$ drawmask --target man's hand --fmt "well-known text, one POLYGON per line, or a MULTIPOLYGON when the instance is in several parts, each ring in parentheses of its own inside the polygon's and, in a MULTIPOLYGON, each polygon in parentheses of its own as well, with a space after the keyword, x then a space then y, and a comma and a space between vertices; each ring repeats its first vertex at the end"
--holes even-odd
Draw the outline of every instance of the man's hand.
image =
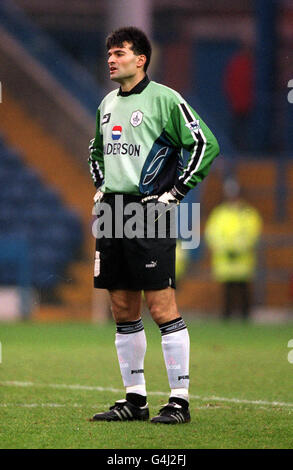
POLYGON ((104 193, 102 191, 98 190, 97 191, 93 198, 95 204, 99 203, 101 202, 104 195, 104 193))
POLYGON ((158 202, 160 202, 166 204, 174 203, 179 204, 180 201, 177 199, 176 199, 174 195, 169 191, 164 193, 158 198, 158 202))
POLYGON ((145 204, 146 203, 155 200, 158 202, 166 204, 175 203, 178 205, 185 196, 187 192, 184 193, 180 191, 174 186, 170 191, 167 191, 160 196, 154 195, 147 196, 141 200, 141 203, 145 204))
POLYGON ((179 204, 186 194, 181 193, 178 189, 174 186, 171 190, 164 193, 159 197, 158 202, 161 202, 165 204, 174 203, 179 204))

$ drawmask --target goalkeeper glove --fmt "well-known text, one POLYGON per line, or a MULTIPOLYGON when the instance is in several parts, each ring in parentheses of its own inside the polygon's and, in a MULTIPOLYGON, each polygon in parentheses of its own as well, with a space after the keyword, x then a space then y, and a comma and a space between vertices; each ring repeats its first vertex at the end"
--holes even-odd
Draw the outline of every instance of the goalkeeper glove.
POLYGON ((182 188, 180 185, 180 191, 175 185, 171 190, 167 191, 160 196, 156 195, 153 195, 147 196, 141 200, 142 204, 155 200, 162 203, 167 204, 174 203, 179 204, 184 197, 185 197, 189 189, 185 186, 184 188, 182 184, 182 188))
POLYGON ((174 203, 179 204, 184 197, 185 197, 186 193, 184 194, 182 193, 174 186, 171 190, 164 193, 158 198, 158 202, 161 202, 165 204, 174 203))

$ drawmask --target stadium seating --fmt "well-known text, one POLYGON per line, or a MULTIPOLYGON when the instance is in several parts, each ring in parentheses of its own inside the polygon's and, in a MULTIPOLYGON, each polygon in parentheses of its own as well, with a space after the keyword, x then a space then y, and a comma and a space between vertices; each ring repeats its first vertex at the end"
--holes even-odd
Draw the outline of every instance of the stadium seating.
POLYGON ((98 87, 96 82, 88 72, 73 61, 58 44, 33 22, 27 16, 24 11, 8 0, 2 0, 0 3, 0 23, 2 27, 15 37, 30 54, 38 61, 45 66, 47 70, 87 108, 95 116, 97 98, 102 99, 102 90, 98 87))
POLYGON ((0 137, 0 285, 32 285, 38 289, 53 289, 63 279, 69 262, 78 258, 83 240, 82 225, 78 214, 63 205, 57 191, 44 184, 39 174, 24 164, 19 154, 11 148, 6 147, 4 141, 0 137), (18 267, 22 264, 26 265, 22 268, 18 267))

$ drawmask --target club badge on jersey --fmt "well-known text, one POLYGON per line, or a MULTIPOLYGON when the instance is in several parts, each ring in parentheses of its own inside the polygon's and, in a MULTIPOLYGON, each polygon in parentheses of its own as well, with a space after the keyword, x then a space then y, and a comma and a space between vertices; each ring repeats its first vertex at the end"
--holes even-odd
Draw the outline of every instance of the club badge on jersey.
POLYGON ((133 127, 135 127, 139 126, 142 122, 143 118, 143 113, 139 110, 137 110, 132 113, 130 121, 133 127))

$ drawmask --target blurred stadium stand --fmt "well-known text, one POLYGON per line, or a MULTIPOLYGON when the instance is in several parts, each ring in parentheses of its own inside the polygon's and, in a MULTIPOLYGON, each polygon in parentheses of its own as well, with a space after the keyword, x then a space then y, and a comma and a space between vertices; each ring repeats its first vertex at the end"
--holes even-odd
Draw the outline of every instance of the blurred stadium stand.
POLYGON ((74 95, 86 108, 90 109, 92 114, 95 115, 96 109, 94 105, 98 99, 102 97, 100 91, 92 77, 85 72, 79 65, 69 57, 54 39, 48 36, 19 9, 13 3, 8 0, 3 0, 0 5, 0 22, 2 27, 19 41, 38 62, 45 66, 52 75, 58 79, 64 87, 69 89, 70 93, 74 95))
POLYGON ((54 289, 60 283, 60 279, 65 279, 67 275, 66 271, 69 263, 81 257, 83 239, 82 224, 78 213, 64 206, 57 191, 47 186, 37 172, 24 164, 18 152, 6 146, 1 138, 0 143, 0 285, 28 287, 32 286, 38 290, 42 301, 52 301, 55 297, 54 289))
MULTIPOLYGON (((221 155, 214 164, 208 177, 189 197, 189 201, 201 202, 201 231, 211 209, 220 202, 222 180, 229 175, 236 177, 243 188, 247 200, 260 211, 264 220, 264 231, 259 254, 259 268, 255 286, 256 305, 268 308, 289 309, 293 306, 289 286, 293 271, 293 244, 292 237, 293 215, 293 105, 287 102, 287 83, 293 76, 292 46, 293 42, 293 6, 291 0, 240 0, 236 2, 232 0, 200 0, 193 2, 186 0, 157 0, 152 2, 152 35, 154 46, 154 63, 150 73, 151 78, 174 88, 185 96, 213 130, 220 143, 221 155), (247 146, 245 152, 237 147, 231 138, 232 113, 223 88, 226 67, 233 55, 242 49, 243 44, 249 44, 257 60, 255 65, 256 83, 254 107, 248 121, 247 146), (270 82, 265 87, 262 79, 270 67, 273 71, 270 82), (270 59, 264 54, 266 41, 271 44, 270 59), (266 15, 262 13, 262 7, 266 8, 266 15)), ((0 63, 4 101, 0 107, 0 129, 10 145, 20 149, 27 164, 41 173, 46 183, 57 189, 64 203, 79 210, 84 236, 84 260, 70 265, 75 288, 69 283, 60 286, 64 303, 69 306, 68 312, 76 310, 75 305, 83 312, 90 308, 92 289, 91 280, 93 243, 90 226, 93 189, 86 165, 88 142, 94 131, 94 115, 98 102, 109 88, 105 62, 104 39, 109 29, 109 8, 113 8, 113 3, 100 0, 12 0, 0 2, 0 63)), ((210 278, 208 253, 202 240, 200 247, 193 253, 188 275, 181 283, 178 295, 179 309, 204 312, 216 312, 219 304, 219 287, 210 278)), ((31 205, 30 217, 38 219, 38 209, 31 205)), ((51 236, 62 239, 61 228, 59 233, 51 236)), ((38 186, 32 175, 27 177, 38 186)), ((4 172, 1 181, 7 180, 4 172)))
MULTIPOLYGON (((89 175, 87 161, 89 140, 94 133, 96 105, 101 93, 100 89, 85 69, 75 61, 52 39, 28 18, 13 2, 3 1, 0 5, 0 55, 3 98, 0 108, 0 129, 7 143, 21 153, 25 163, 29 168, 24 175, 18 175, 18 182, 25 180, 27 184, 12 186, 10 182, 11 175, 3 170, 2 181, 6 181, 6 196, 10 201, 30 197, 30 205, 23 207, 24 211, 20 219, 22 232, 29 234, 31 227, 27 219, 37 221, 42 227, 46 218, 47 232, 41 232, 39 242, 42 246, 39 250, 37 245, 32 245, 31 266, 35 277, 34 282, 41 290, 39 297, 42 303, 51 303, 47 311, 50 316, 59 315, 60 310, 52 304, 53 299, 62 303, 65 316, 70 317, 90 316, 91 310, 92 283, 91 268, 93 241, 91 233, 91 213, 94 188, 89 175), (83 244, 79 248, 80 255, 78 261, 70 244, 78 235, 81 229, 83 234, 83 244), (33 178, 35 169, 49 189, 44 191, 37 177, 33 178), (74 213, 78 214, 80 228, 74 228, 74 213), (72 232, 69 238, 62 226, 63 222, 72 232), (50 253, 48 244, 50 240, 54 243, 55 251, 50 253), (61 249, 66 241, 67 247, 62 255, 61 249), (43 202, 43 207, 38 206, 36 201, 43 202)), ((3 204, 4 212, 8 210, 3 204)))
MULTIPOLYGON (((91 204, 94 191, 88 173, 67 150, 58 141, 55 137, 45 131, 38 121, 13 99, 6 90, 5 99, 0 107, 0 126, 8 146, 11 146, 20 153, 27 168, 23 176, 20 172, 18 166, 12 165, 13 173, 3 169, 3 174, 0 178, 3 182, 3 196, 6 200, 8 205, 2 204, 3 211, 8 213, 8 217, 15 208, 10 206, 12 199, 21 203, 23 198, 30 201, 30 205, 22 205, 23 211, 19 216, 22 224, 21 229, 29 233, 31 225, 37 222, 39 227, 46 225, 47 231, 40 234, 40 242, 45 247, 50 240, 55 240, 56 249, 65 243, 66 237, 69 237, 69 244, 63 255, 58 251, 60 255, 60 260, 53 254, 50 263, 50 270, 52 264, 56 267, 65 266, 63 256, 67 252, 66 270, 63 275, 59 275, 57 286, 54 276, 47 280, 48 286, 41 289, 39 297, 42 304, 50 302, 50 308, 42 309, 42 313, 47 311, 53 319, 55 312, 59 315, 60 309, 51 303, 54 299, 62 304, 67 316, 79 317, 88 314, 91 309, 92 283, 91 268, 92 251, 94 242, 91 233, 91 204), (74 240, 79 237, 80 230, 82 234, 78 253, 68 250, 74 240), (47 188, 44 192, 36 174, 40 177, 47 188), (62 228, 63 223, 68 227, 67 234, 62 228), (74 227, 76 216, 80 227, 74 227), (12 176, 18 184, 12 186, 12 176), (50 282, 55 289, 50 291, 49 286, 50 282)), ((44 260, 49 255, 44 248, 40 254, 44 270, 46 264, 44 260)), ((32 251, 35 252, 35 246, 32 244, 32 251)), ((35 261, 39 255, 35 254, 35 261)))
POLYGON ((3 0, 0 4, 0 56, 1 78, 3 87, 17 97, 18 102, 26 107, 48 131, 54 133, 65 147, 70 144, 72 153, 81 163, 85 164, 84 153, 92 134, 92 130, 96 109, 96 105, 103 92, 85 68, 72 59, 69 54, 35 24, 10 0, 3 0), (21 83, 22 94, 18 92, 21 83))

